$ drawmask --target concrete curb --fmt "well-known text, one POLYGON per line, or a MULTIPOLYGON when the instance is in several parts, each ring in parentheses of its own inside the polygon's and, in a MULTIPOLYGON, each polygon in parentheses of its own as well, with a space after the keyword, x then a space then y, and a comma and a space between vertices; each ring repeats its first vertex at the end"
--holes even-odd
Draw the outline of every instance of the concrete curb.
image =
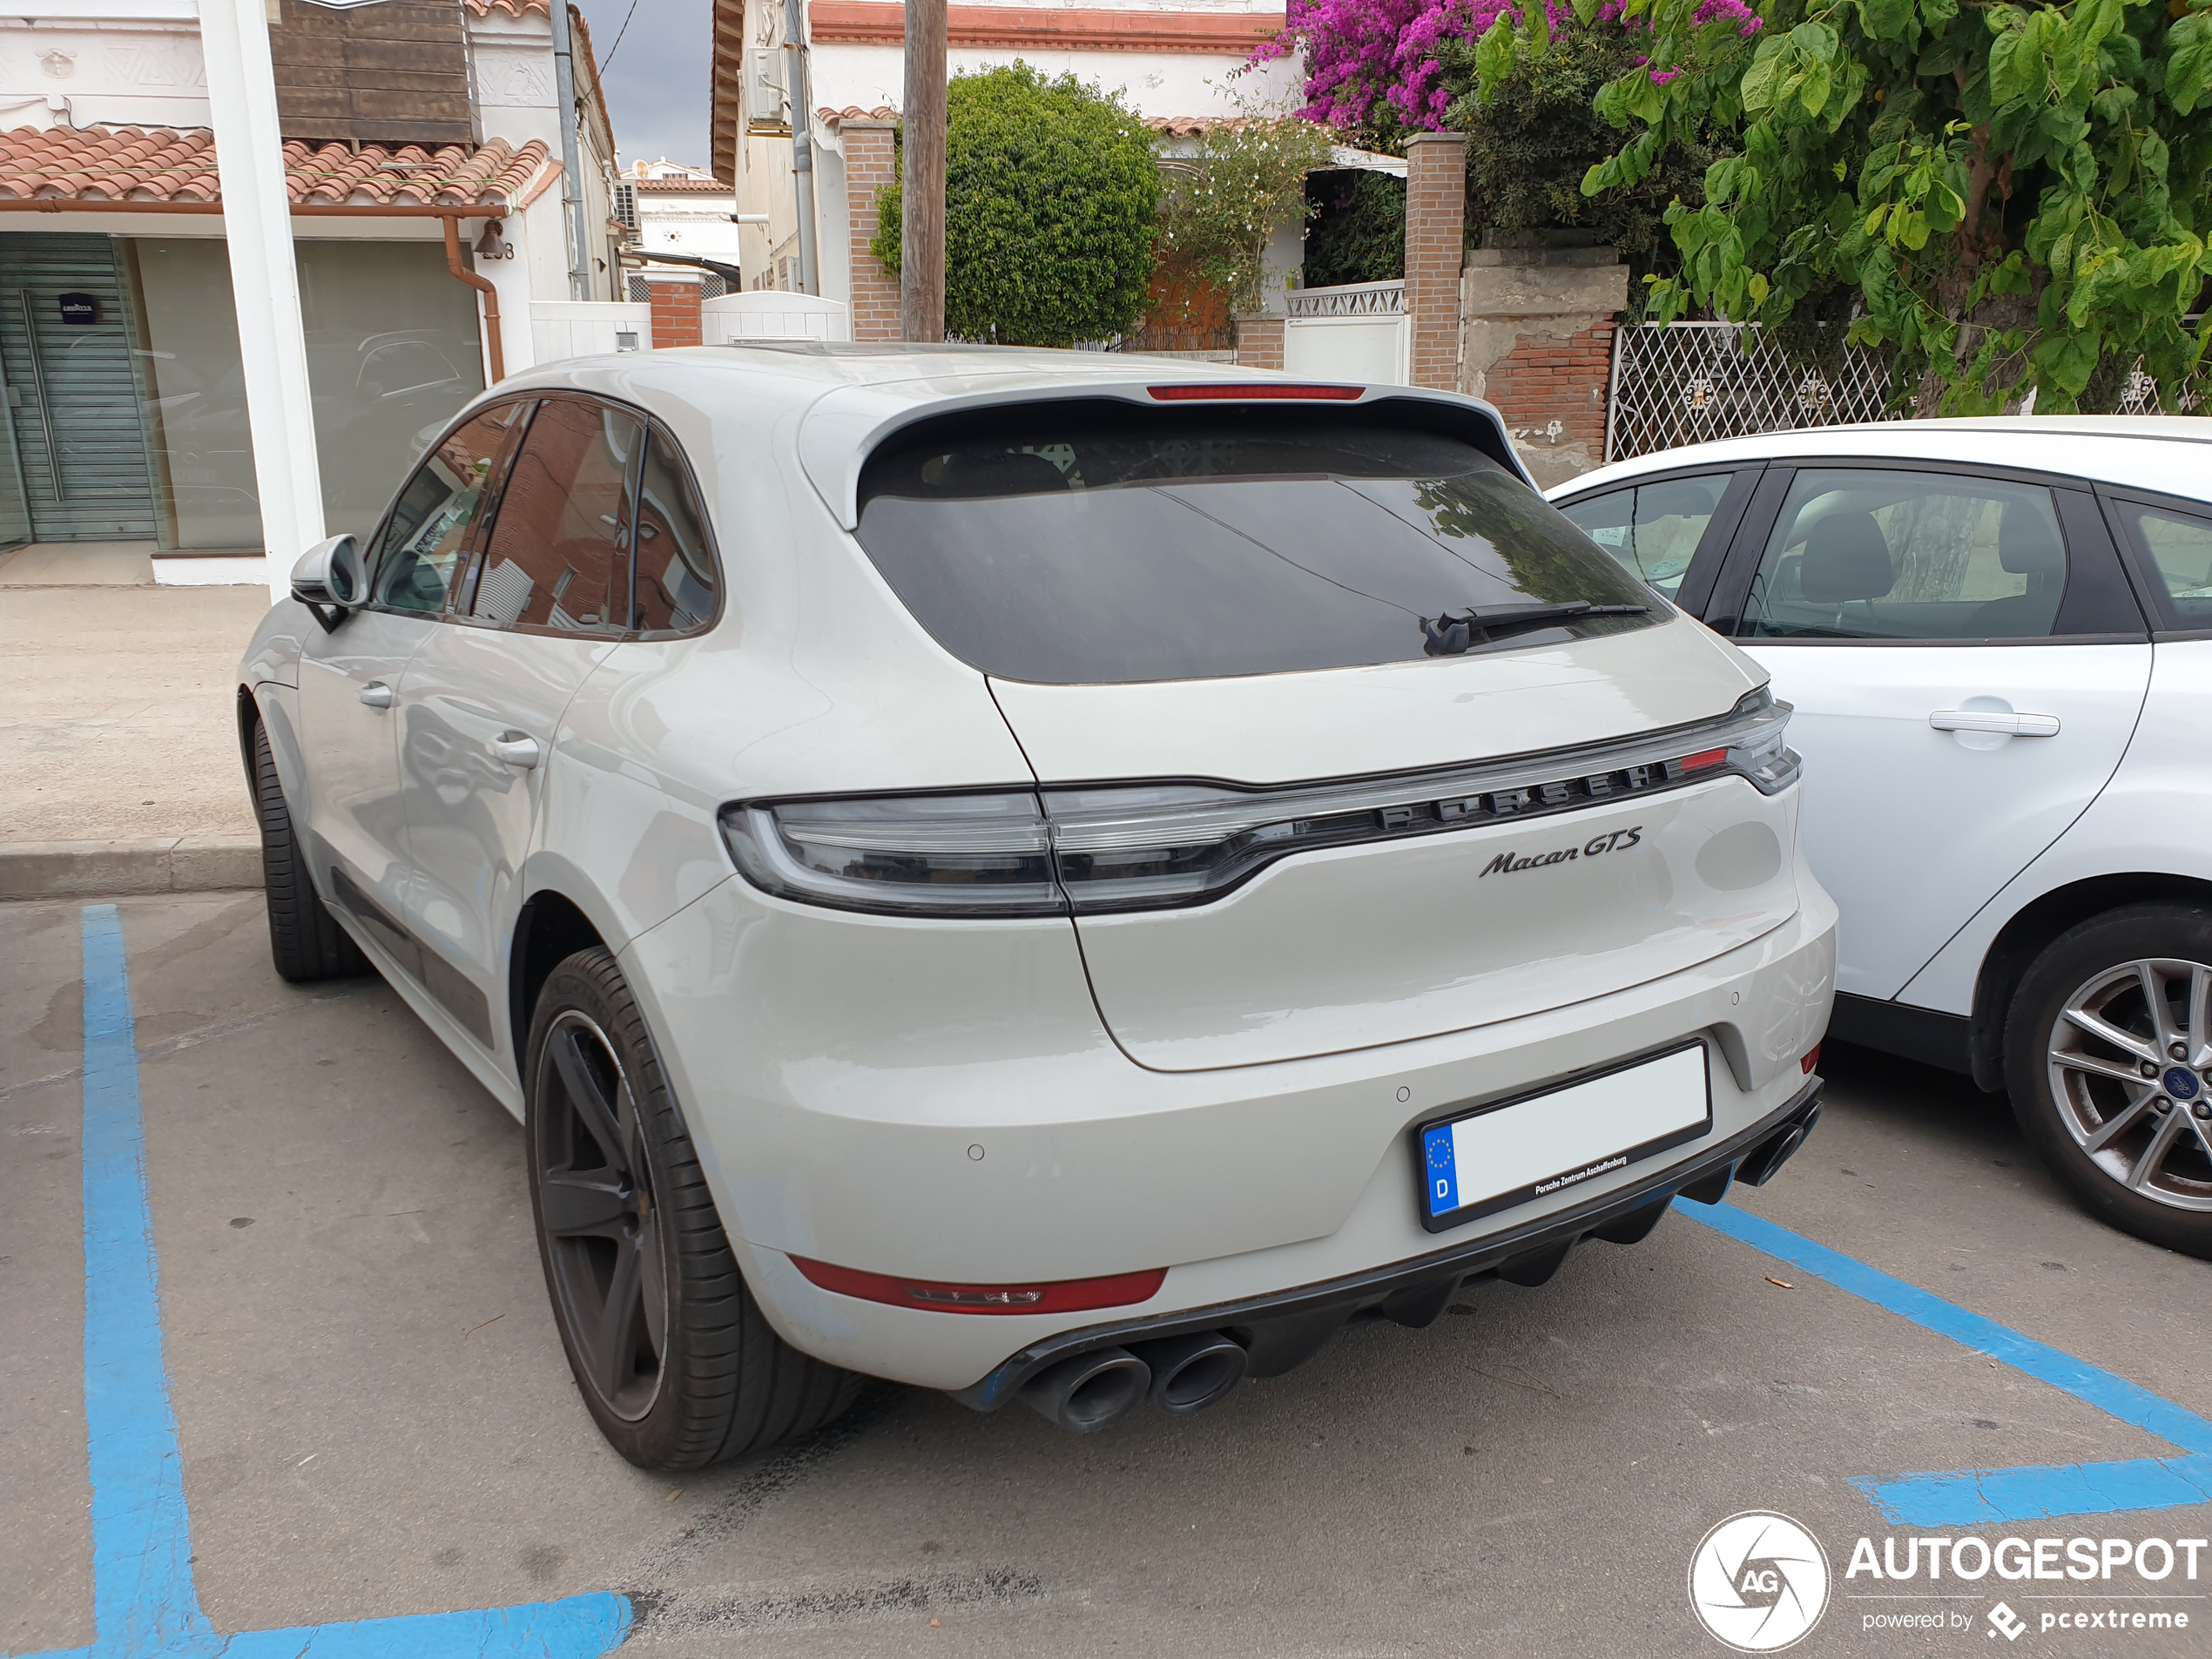
POLYGON ((120 840, 0 843, 0 900, 257 888, 264 885, 259 837, 199 835, 120 840))

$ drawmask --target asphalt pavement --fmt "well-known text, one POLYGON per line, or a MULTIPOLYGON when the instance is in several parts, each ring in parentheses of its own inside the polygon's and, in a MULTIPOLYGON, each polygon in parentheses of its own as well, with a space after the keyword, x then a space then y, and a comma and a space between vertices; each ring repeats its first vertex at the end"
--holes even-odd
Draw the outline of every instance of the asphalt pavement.
MULTIPOLYGON (((551 1323, 532 1238, 518 1128, 377 980, 287 988, 270 970, 259 894, 171 895, 119 902, 161 1338, 157 1373, 174 1426, 132 1419, 152 1466, 180 1474, 190 1554, 172 1566, 213 1633, 285 1631, 251 1652, 348 1652, 348 1621, 550 1606, 609 1620, 625 1652, 654 1655, 1724 1655, 1691 1609, 1689 1566, 1708 1531, 1739 1511, 1776 1511, 1809 1529, 1827 1559, 1827 1605, 1800 1654, 2199 1654, 2212 1650, 2212 1502, 2185 1501, 2212 1458, 2212 1271, 2081 1217, 2024 1150, 2002 1103, 1941 1073, 1831 1049, 1827 1114, 1804 1151, 1766 1189, 1732 1195, 1732 1217, 1686 1206, 1635 1248, 1588 1244, 1543 1288, 1474 1287, 1431 1329, 1354 1328, 1306 1366, 1190 1420, 1143 1413, 1079 1440, 1018 1407, 982 1417, 940 1395, 885 1386, 817 1441, 681 1480, 644 1475, 605 1448, 577 1398, 551 1323), (1979 1541, 2022 1566, 2048 1538, 2045 1576, 1876 1575, 1928 1536, 1979 1541), (2032 1474, 1898 1485, 1904 1474, 2024 1469, 2032 1474), (2072 1539, 2111 1575, 2067 1577, 2072 1539)), ((144 1266, 114 1276, 116 1236, 87 1224, 86 1114, 115 1105, 85 1028, 86 910, 58 902, 0 906, 0 1655, 117 1646, 155 1579, 88 1475, 88 1338, 96 1395, 129 1368, 101 1345, 109 1290, 145 1297, 144 1266)), ((479 1652, 433 1621, 377 1652, 479 1652)), ((140 1650, 208 1652, 183 1624, 140 1650)))

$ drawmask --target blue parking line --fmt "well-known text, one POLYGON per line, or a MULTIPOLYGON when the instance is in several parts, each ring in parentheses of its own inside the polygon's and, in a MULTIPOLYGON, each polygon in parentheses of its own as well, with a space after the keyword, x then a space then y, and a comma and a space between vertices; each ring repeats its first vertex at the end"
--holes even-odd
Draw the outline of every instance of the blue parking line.
POLYGON ((83 1211, 86 1285, 84 1399, 90 1481, 95 1641, 91 1646, 37 1659, 596 1659, 622 1643, 633 1617, 627 1598, 605 1593, 522 1606, 222 1635, 199 1605, 177 1429, 164 1363, 157 1258, 152 1238, 132 1009, 118 914, 112 904, 82 910, 84 974, 83 1211))
POLYGON ((1932 1528, 2001 1523, 2063 1516, 2155 1510, 2212 1502, 2212 1423, 2136 1385, 1732 1205, 1695 1205, 1676 1200, 1678 1211, 1805 1272, 2027 1374, 2181 1448, 2184 1456, 1850 1479, 1891 1522, 1932 1528))

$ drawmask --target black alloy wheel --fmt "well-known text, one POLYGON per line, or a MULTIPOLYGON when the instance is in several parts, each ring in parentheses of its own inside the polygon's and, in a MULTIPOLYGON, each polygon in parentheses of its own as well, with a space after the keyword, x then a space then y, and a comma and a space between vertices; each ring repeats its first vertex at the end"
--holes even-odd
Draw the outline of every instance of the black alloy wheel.
POLYGON ((585 1405, 610 1444, 637 1467, 664 1473, 692 1469, 816 1432, 843 1413, 859 1396, 862 1378, 792 1349, 775 1333, 745 1285, 643 1015, 611 954, 595 947, 562 961, 541 988, 525 1051, 524 1095, 529 1169, 540 1251, 556 1325, 585 1405))
POLYGON ((610 1414, 632 1423, 647 1415, 660 1391, 669 1312, 664 1258, 649 1164, 641 1145, 644 1131, 628 1080, 604 1033, 587 1015, 572 1008, 560 1013, 543 1039, 533 1148, 537 1167, 537 1213, 543 1239, 549 1285, 571 1340, 581 1379, 610 1414))
POLYGON ((258 718, 253 723, 250 782, 262 847, 266 905, 273 967, 283 980, 297 983, 366 974, 373 971, 371 963, 321 901, 311 881, 305 854, 300 847, 266 729, 258 718))

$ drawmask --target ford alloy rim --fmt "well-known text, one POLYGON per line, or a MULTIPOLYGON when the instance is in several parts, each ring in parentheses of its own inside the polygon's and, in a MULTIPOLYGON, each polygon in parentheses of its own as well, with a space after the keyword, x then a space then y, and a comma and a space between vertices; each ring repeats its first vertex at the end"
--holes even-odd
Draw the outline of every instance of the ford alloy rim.
POLYGON ((2212 1212, 2212 1042, 2207 1042, 2208 1011, 2212 1008, 2212 966, 2174 959, 2146 959, 2116 965, 2093 976, 2067 998, 2051 1034, 2048 1054, 2050 1088, 2064 1126, 2099 1169, 2129 1191, 2177 1209, 2212 1212))

